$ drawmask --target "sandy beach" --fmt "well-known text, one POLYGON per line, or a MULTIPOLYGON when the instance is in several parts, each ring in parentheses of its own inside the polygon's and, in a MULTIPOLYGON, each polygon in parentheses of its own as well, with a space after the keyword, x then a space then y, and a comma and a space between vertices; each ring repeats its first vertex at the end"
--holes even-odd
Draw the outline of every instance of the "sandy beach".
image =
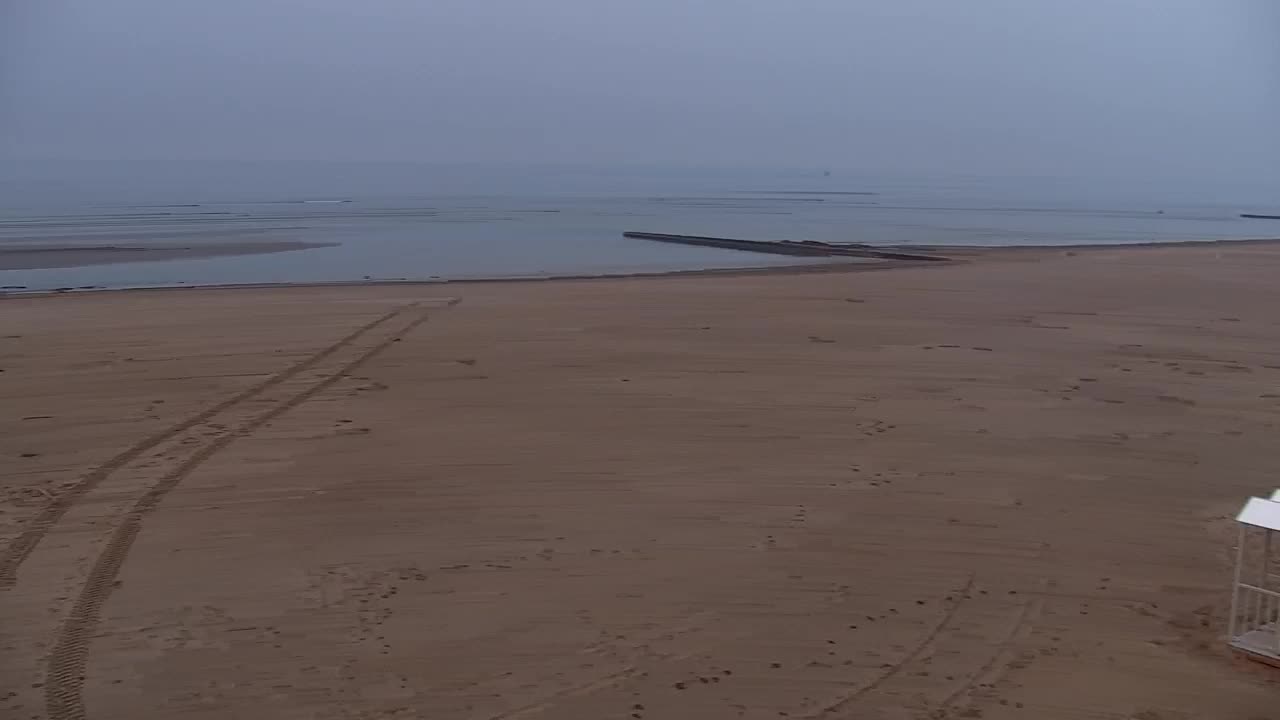
POLYGON ((549 282, 113 292, 0 298, 0 716, 16 718, 411 718, 487 720, 727 718, 1249 720, 1275 718, 1275 677, 1224 652, 1234 513, 1245 498, 1280 486, 1276 431, 1280 416, 1280 243, 974 252, 961 262, 867 272, 775 273, 549 282))

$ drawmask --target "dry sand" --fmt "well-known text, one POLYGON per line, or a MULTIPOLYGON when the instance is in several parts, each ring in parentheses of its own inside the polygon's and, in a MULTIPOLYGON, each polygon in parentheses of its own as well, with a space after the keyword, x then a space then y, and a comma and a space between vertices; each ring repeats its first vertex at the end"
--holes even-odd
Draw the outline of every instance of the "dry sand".
POLYGON ((870 272, 505 284, 112 293, 0 300, 0 462, 5 480, 0 508, 0 716, 7 718, 887 718, 1230 720, 1276 718, 1276 685, 1267 672, 1223 652, 1233 513, 1245 497, 1280 485, 1280 282, 1280 245, 989 253, 962 265, 870 272))

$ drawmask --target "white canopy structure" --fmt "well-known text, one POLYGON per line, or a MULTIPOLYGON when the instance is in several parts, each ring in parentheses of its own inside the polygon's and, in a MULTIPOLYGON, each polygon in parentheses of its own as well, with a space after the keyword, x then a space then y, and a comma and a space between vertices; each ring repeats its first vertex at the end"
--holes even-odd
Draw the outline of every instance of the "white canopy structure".
POLYGON ((1267 498, 1250 498, 1236 518, 1239 525, 1239 536, 1231 612, 1229 618, 1229 642, 1233 648, 1254 658, 1273 664, 1280 664, 1280 575, 1276 568, 1280 545, 1274 538, 1280 531, 1280 489, 1267 498))

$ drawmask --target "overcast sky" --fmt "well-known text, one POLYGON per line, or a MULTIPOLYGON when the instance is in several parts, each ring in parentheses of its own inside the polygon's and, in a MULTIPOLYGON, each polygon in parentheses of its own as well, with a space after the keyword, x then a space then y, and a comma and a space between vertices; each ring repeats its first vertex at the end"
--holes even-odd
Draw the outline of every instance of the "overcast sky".
POLYGON ((0 0, 0 159, 389 160, 439 162, 821 167, 986 173, 1198 177, 1274 181, 1280 177, 1280 3, 1259 0, 450 0, 0 0))

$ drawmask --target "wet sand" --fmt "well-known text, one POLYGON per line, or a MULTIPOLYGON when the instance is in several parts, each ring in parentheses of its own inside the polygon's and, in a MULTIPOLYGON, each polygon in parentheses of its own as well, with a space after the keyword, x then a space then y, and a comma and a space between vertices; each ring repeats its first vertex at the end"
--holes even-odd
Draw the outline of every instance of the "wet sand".
POLYGON ((962 262, 871 272, 779 273, 530 283, 126 292, 0 299, 0 619, 0 716, 59 718, 1103 718, 1255 720, 1274 716, 1275 681, 1222 651, 1234 512, 1246 497, 1280 485, 1275 439, 1280 413, 1280 244, 988 252, 962 262))
POLYGON ((253 242, 229 242, 182 246, 153 244, 135 245, 4 244, 0 244, 0 271, 79 267, 105 264, 195 259, 284 252, 332 246, 328 243, 312 243, 293 241, 257 241, 253 242))

